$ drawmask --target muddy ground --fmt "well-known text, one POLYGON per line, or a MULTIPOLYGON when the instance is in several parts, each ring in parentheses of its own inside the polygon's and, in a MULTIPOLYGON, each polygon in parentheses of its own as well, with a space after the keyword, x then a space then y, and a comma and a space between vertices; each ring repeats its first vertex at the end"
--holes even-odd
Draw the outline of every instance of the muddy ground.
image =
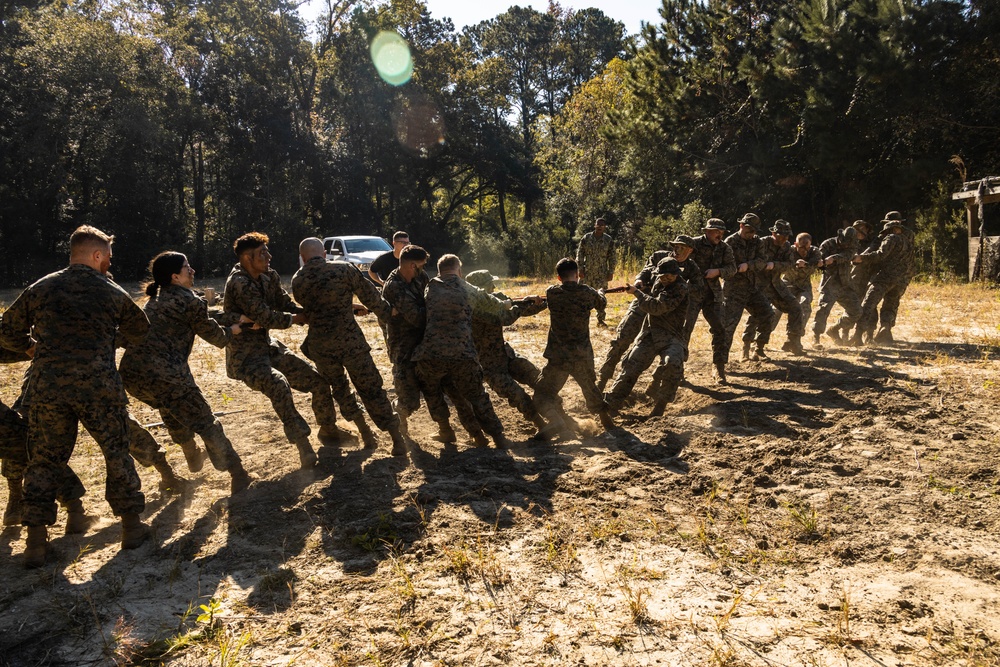
MULTIPOLYGON (((0 665, 168 664, 175 665, 1000 665, 1000 375, 1000 317, 996 292, 968 286, 913 285, 904 300, 894 346, 812 349, 804 359, 780 352, 784 323, 771 342, 771 362, 732 362, 728 388, 711 384, 707 330, 698 324, 686 373, 690 382, 662 417, 646 418, 652 405, 641 396, 619 416, 620 427, 606 434, 589 418, 575 384, 564 389, 566 404, 590 435, 544 446, 528 439, 534 428, 505 404, 497 407, 514 443, 508 451, 436 444, 426 410, 410 422, 418 448, 408 461, 388 456, 388 437, 378 451, 363 450, 355 438, 322 450, 318 474, 298 472, 296 455, 267 401, 225 376, 223 352, 199 342, 191 359, 195 374, 215 409, 243 412, 220 417, 257 483, 230 500, 227 475, 209 469, 192 475, 162 429, 153 429, 176 469, 192 481, 181 495, 160 494, 153 471, 140 468, 156 540, 133 552, 118 550, 119 528, 102 498, 103 470, 95 442, 82 435, 71 463, 91 490, 84 502, 101 520, 85 537, 63 537, 64 513, 52 531, 54 555, 42 570, 23 570, 23 530, 6 529, 0 543, 0 665)), ((548 322, 545 315, 518 322, 507 334, 515 348, 539 364, 548 322)), ((385 378, 390 374, 377 325, 368 317, 363 324, 385 378)), ((15 399, 22 366, 3 368, 2 400, 15 399)), ((138 403, 132 408, 142 423, 160 421, 154 411, 138 403)), ((613 331, 594 330, 595 349, 602 355, 613 331)), ((305 333, 298 329, 277 334, 295 349, 305 333)), ((616 297, 609 320, 621 317, 628 297, 616 297)), ((516 295, 539 289, 523 282, 506 285, 516 295)), ((296 400, 311 422, 308 396, 296 400)))

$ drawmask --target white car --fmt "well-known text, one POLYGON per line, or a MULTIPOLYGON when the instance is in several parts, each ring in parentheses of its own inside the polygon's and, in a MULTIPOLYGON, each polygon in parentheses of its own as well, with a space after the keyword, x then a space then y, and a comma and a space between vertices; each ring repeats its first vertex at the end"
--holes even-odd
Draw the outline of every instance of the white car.
POLYGON ((353 264, 367 277, 368 272, 371 262, 386 251, 392 251, 392 246, 385 239, 375 236, 336 236, 324 238, 324 246, 326 250, 326 256, 327 260, 347 262, 353 264))

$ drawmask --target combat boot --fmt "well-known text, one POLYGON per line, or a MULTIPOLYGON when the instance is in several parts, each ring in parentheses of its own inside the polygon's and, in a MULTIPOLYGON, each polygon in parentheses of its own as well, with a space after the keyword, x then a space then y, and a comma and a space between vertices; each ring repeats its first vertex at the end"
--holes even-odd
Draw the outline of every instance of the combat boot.
POLYGON ((97 517, 86 514, 82 501, 83 500, 77 499, 64 504, 67 510, 67 522, 65 528, 65 535, 84 534, 96 522, 97 517))
POLYGON ((658 417, 663 415, 665 411, 666 404, 667 404, 666 400, 661 399, 656 401, 652 409, 649 414, 650 417, 658 417))
POLYGON ((753 353, 751 357, 751 361, 765 361, 770 360, 766 353, 766 350, 762 346, 758 346, 753 353))
POLYGON ((480 429, 471 433, 475 446, 480 448, 489 446, 489 441, 486 436, 480 429))
POLYGON ((25 568, 34 569, 43 566, 47 555, 48 537, 46 526, 30 526, 27 528, 26 547, 24 552, 25 558, 25 568))
POLYGON ((494 445, 498 449, 507 449, 513 446, 513 443, 502 433, 492 436, 494 445))
POLYGON ((745 361, 750 359, 751 355, 751 347, 752 343, 750 341, 746 341, 743 346, 742 355, 742 360, 745 361))
POLYGON ((796 356, 804 356, 805 352, 801 344, 801 339, 798 337, 790 337, 785 343, 782 349, 796 356))
POLYGON ((842 337, 839 324, 829 329, 825 332, 827 336, 831 338, 837 346, 842 346, 845 342, 842 337))
POLYGON ((303 436, 295 441, 295 445, 299 455, 300 461, 300 469, 305 470, 312 469, 317 465, 318 459, 309 441, 308 436, 303 436))
POLYGON ((407 453, 406 441, 399 427, 391 427, 388 431, 392 440, 391 456, 405 456, 407 453))
POLYGON ((8 480, 8 485, 9 491, 7 503, 3 515, 3 526, 12 526, 21 524, 22 511, 23 489, 22 480, 8 480))
POLYGON ((189 471, 195 473, 202 471, 205 458, 207 457, 207 453, 199 448, 193 439, 188 441, 177 443, 181 448, 185 458, 189 471))
POLYGON ((446 444, 454 443, 457 441, 457 437, 448 420, 443 420, 438 422, 438 433, 432 436, 433 440, 446 444))
POLYGON ((359 415, 354 421, 364 445, 364 449, 376 449, 379 445, 379 440, 369 426, 363 415, 359 415))
POLYGON ((873 340, 877 343, 884 344, 892 344, 894 341, 891 330, 891 328, 881 327, 878 331, 873 340))
POLYGON ((161 492, 171 492, 176 493, 180 491, 184 480, 176 476, 169 464, 165 459, 154 463, 154 467, 160 475, 161 478, 157 486, 161 492))
POLYGON ((236 465, 230 468, 229 472, 231 476, 230 487, 230 495, 233 496, 247 489, 251 484, 253 479, 243 467, 241 463, 237 463, 236 465))
POLYGON ((610 409, 606 410, 603 410, 598 413, 599 419, 602 426, 607 431, 613 430, 617 427, 610 413, 610 409))
POLYGON ((318 439, 323 446, 336 446, 340 444, 342 440, 343 432, 335 425, 331 426, 322 426, 317 435, 318 439))
POLYGON ((721 363, 714 364, 713 377, 718 385, 728 385, 728 380, 726 374, 725 368, 725 364, 721 363))
POLYGON ((131 513, 121 515, 122 525, 122 532, 121 549, 135 549, 142 545, 149 537, 151 533, 150 527, 143 523, 137 513, 131 513))

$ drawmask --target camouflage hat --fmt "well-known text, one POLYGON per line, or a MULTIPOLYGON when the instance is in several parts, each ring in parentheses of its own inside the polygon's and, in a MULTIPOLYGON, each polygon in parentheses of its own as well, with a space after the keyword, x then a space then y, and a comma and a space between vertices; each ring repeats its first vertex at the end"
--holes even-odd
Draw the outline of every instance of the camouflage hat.
POLYGON ((680 273, 680 265, 674 257, 668 257, 661 260, 657 265, 657 275, 673 274, 678 276, 680 273))
POLYGON ((709 218, 703 227, 702 230, 716 229, 724 231, 728 231, 726 225, 724 221, 718 218, 709 218))
POLYGON ((882 221, 883 223, 889 221, 897 221, 901 223, 906 222, 899 211, 889 211, 884 217, 882 221))
POLYGON ((849 243, 853 243, 857 241, 858 231, 854 226, 849 226, 842 230, 841 229, 839 234, 843 240, 849 243))
POLYGON ((687 246, 693 248, 695 247, 695 243, 694 239, 687 235, 678 235, 671 243, 671 245, 682 245, 687 246))
POLYGON ((852 227, 861 233, 865 234, 866 236, 870 236, 873 231, 873 228, 871 224, 864 220, 859 219, 855 221, 852 225, 852 227))
POLYGON ((792 231, 791 224, 784 220, 779 219, 774 224, 774 226, 769 230, 774 233, 786 236, 792 236, 792 231))
POLYGON ((753 213, 746 213, 738 222, 742 225, 746 225, 752 227, 756 232, 760 231, 762 223, 760 217, 753 213))
POLYGON ((468 273, 466 277, 466 281, 473 285, 482 289, 486 289, 499 279, 498 277, 493 275, 487 270, 479 270, 468 273))
POLYGON ((883 221, 883 227, 879 234, 881 236, 890 233, 893 228, 898 228, 902 229, 904 226, 902 220, 891 219, 887 219, 883 221))

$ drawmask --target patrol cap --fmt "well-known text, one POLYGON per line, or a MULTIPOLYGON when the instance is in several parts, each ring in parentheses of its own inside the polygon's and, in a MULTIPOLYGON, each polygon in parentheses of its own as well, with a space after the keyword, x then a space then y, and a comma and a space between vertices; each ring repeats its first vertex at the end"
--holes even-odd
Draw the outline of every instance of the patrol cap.
POLYGON ((755 213, 746 213, 738 222, 742 225, 746 225, 752 227, 757 232, 759 232, 761 227, 761 219, 755 213))
POLYGON ((769 229, 773 233, 777 233, 786 236, 792 236, 792 231, 791 224, 784 220, 779 219, 775 222, 773 227, 769 229))
POLYGON ((682 245, 687 246, 693 248, 695 247, 695 242, 693 238, 687 235, 678 235, 671 243, 671 245, 682 245))
POLYGON ((716 229, 724 231, 728 231, 725 223, 722 219, 716 218, 709 218, 703 227, 702 230, 716 229))
POLYGON ((661 260, 657 265, 657 276, 661 275, 670 274, 679 275, 681 271, 680 266, 676 259, 672 257, 668 257, 661 260))
POLYGON ((473 285, 482 289, 486 289, 496 281, 500 279, 496 276, 492 275, 488 270, 476 270, 466 275, 466 281, 473 285))

